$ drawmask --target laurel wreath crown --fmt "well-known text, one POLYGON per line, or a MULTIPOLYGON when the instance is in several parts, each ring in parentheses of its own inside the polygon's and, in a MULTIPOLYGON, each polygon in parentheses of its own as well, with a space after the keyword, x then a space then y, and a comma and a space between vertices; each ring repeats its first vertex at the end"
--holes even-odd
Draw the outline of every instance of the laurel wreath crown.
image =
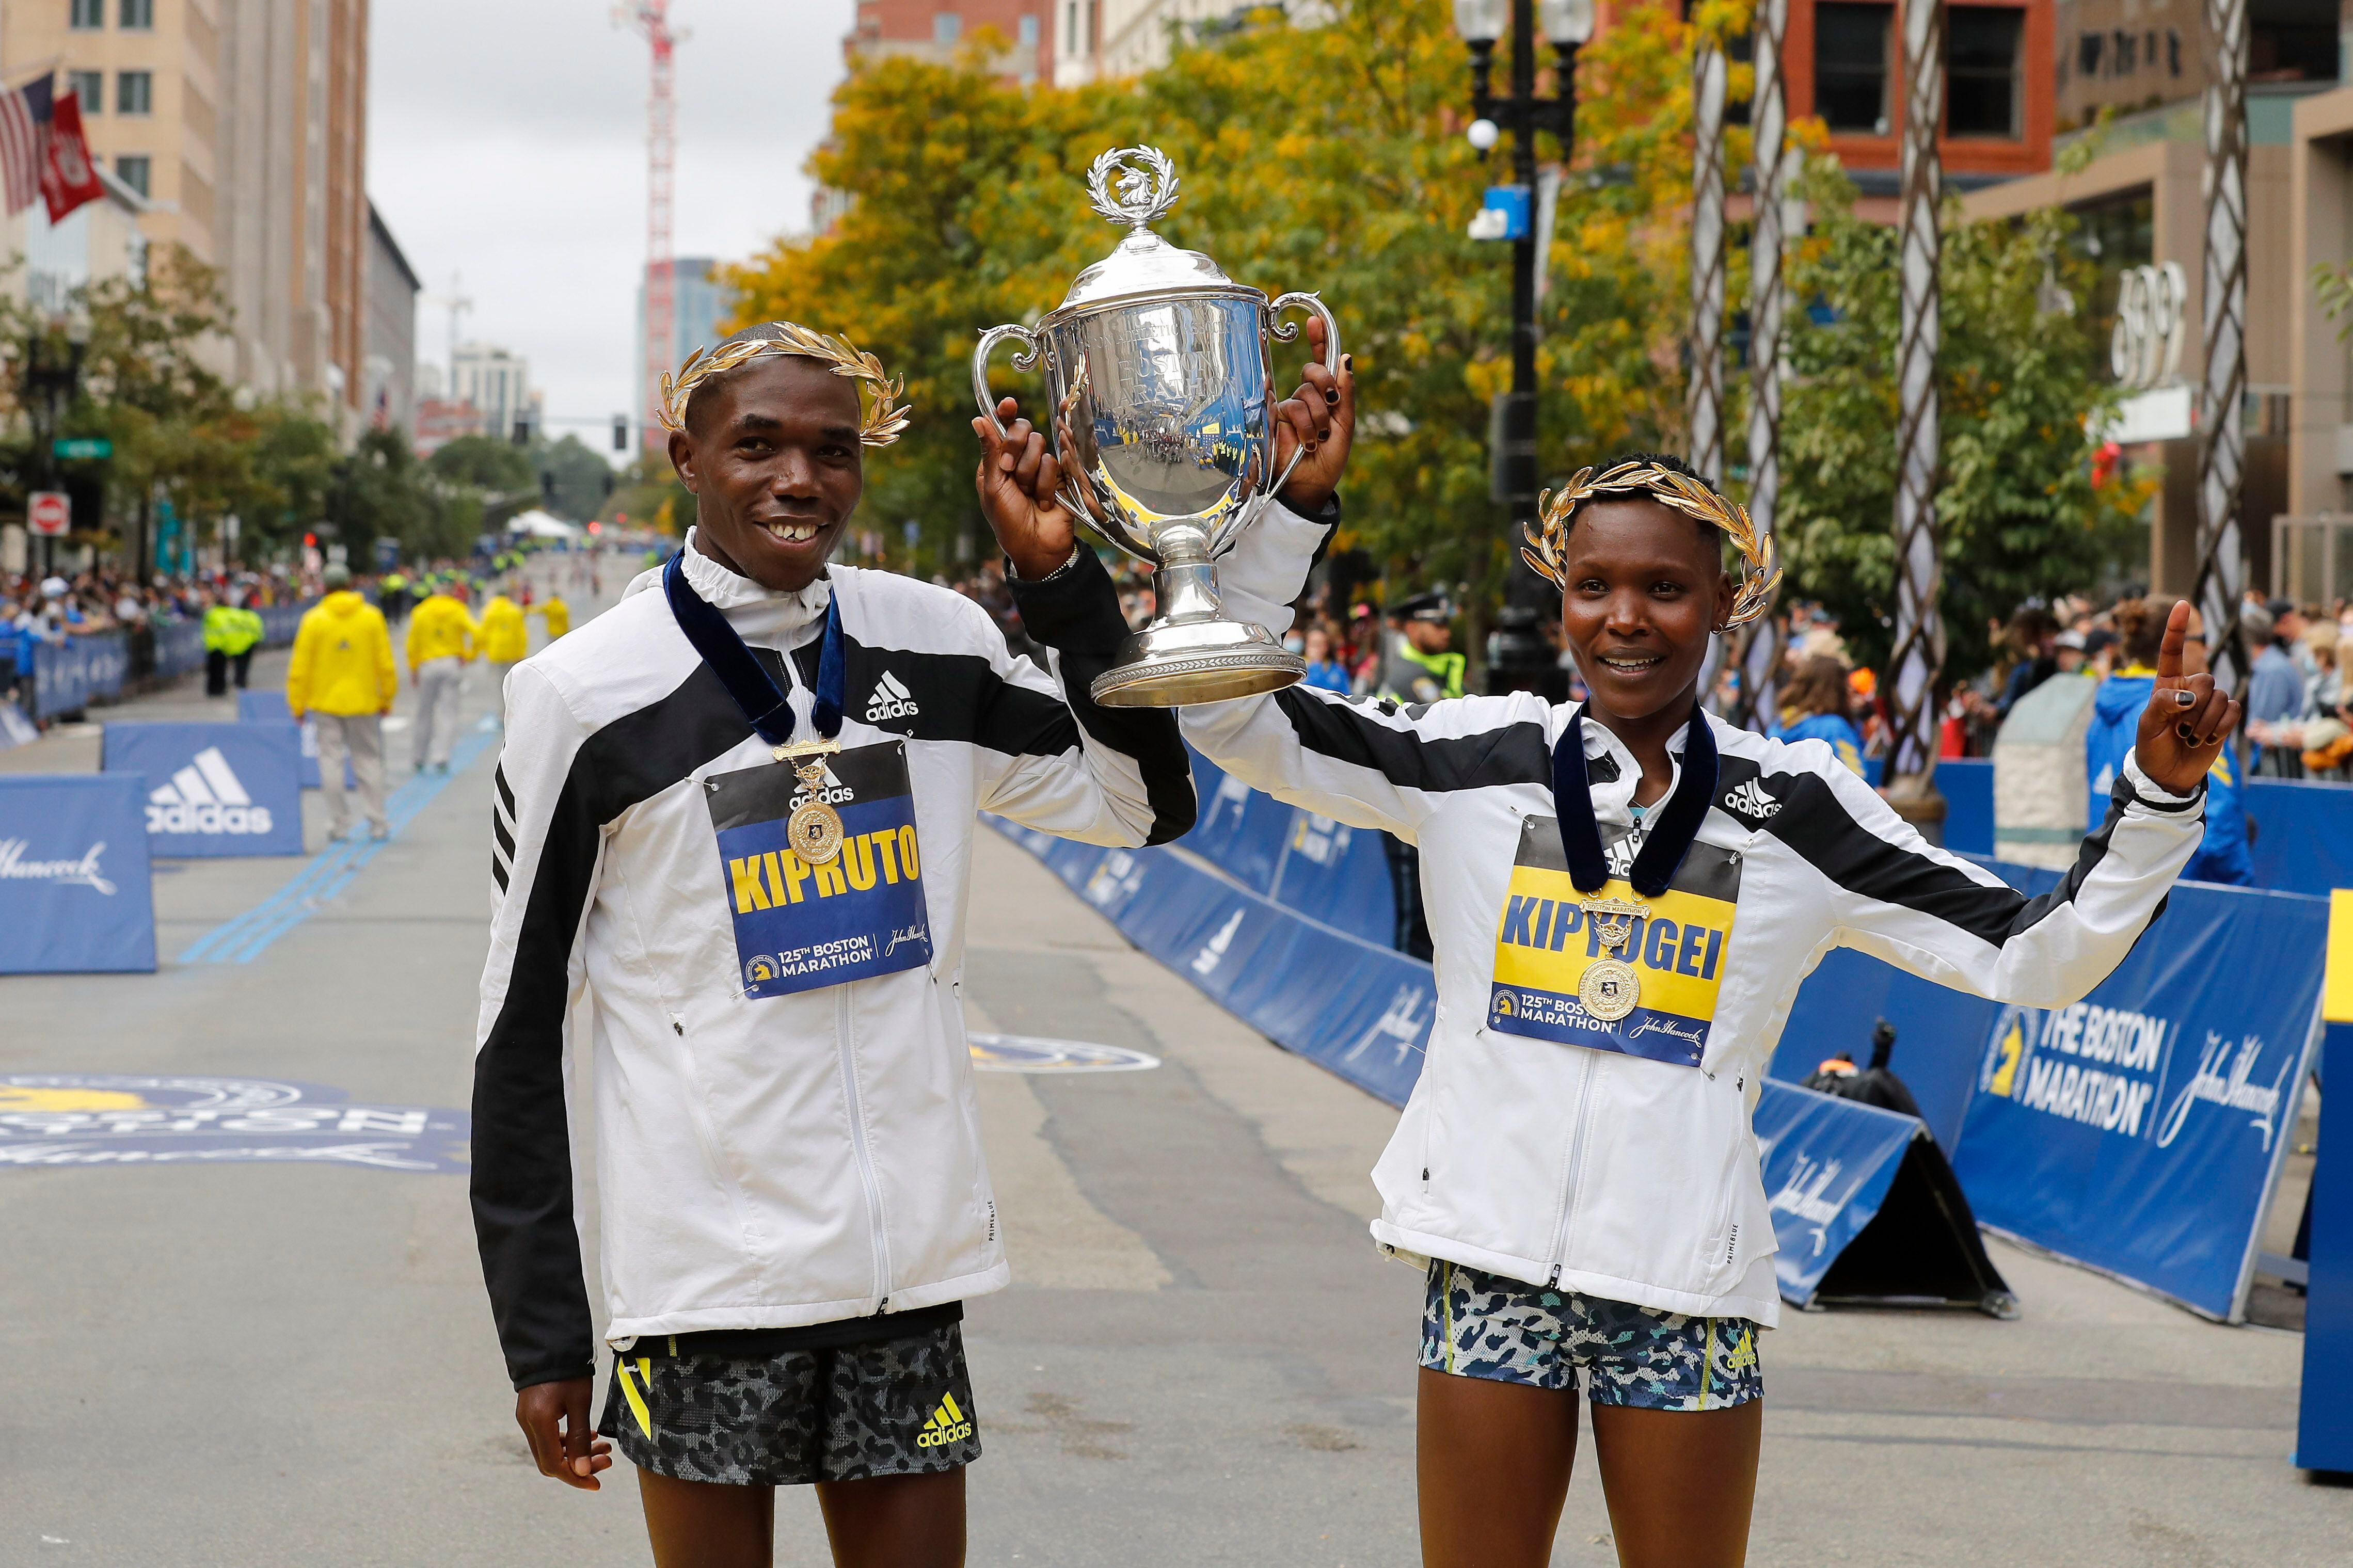
POLYGON ((1571 521, 1577 507, 1597 497, 1646 492, 1662 504, 1722 530, 1743 553, 1744 566, 1732 609, 1720 630, 1728 630, 1766 614, 1781 578, 1771 534, 1759 535, 1745 509, 1728 500, 1700 481, 1651 463, 1630 460, 1599 472, 1590 466, 1578 471, 1559 492, 1546 491, 1537 498, 1541 524, 1527 525, 1522 554, 1533 568, 1558 586, 1566 588, 1563 558, 1571 521))
POLYGON ((858 350, 847 338, 831 336, 789 321, 769 322, 778 336, 738 339, 713 350, 699 347, 689 355, 675 376, 665 374, 660 379, 660 422, 669 431, 683 432, 686 408, 696 389, 711 377, 733 371, 758 358, 773 355, 807 357, 824 362, 834 374, 864 384, 870 390, 861 399, 860 441, 865 447, 879 447, 892 444, 910 423, 911 408, 898 400, 903 395, 903 378, 888 377, 877 355, 858 350))

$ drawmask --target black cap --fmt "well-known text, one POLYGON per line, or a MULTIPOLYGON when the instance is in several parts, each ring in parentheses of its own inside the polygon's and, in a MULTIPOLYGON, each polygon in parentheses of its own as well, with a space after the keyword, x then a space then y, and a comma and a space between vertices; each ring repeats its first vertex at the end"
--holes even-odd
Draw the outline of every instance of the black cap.
POLYGON ((1448 595, 1441 591, 1432 591, 1399 601, 1392 607, 1391 615, 1400 619, 1449 624, 1454 617, 1454 607, 1448 595))
POLYGON ((2296 612, 2296 607, 2293 601, 2284 598, 2278 598, 2268 601, 2264 607, 2271 616, 2275 623, 2282 617, 2296 612))

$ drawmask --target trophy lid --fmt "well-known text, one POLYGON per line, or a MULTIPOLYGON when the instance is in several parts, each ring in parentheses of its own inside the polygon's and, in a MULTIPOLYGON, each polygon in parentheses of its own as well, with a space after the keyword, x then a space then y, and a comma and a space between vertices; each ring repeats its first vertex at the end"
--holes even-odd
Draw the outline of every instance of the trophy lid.
POLYGON ((1092 163, 1087 177, 1092 208, 1108 220, 1131 226, 1131 232, 1110 255, 1079 273, 1057 313, 1116 299, 1172 290, 1231 289, 1239 287, 1205 254, 1171 246, 1146 226, 1174 206, 1179 185, 1170 159, 1157 148, 1141 146, 1107 151, 1092 163))

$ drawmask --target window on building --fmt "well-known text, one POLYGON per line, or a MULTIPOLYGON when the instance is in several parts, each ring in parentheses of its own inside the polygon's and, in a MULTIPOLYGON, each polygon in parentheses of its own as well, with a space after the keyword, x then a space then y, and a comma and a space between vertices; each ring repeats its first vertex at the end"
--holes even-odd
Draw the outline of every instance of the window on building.
POLYGON ((957 42, 961 34, 961 15, 954 12, 940 12, 935 14, 934 21, 934 43, 943 46, 952 46, 957 42))
POLYGON ((152 73, 147 71, 123 71, 117 74, 116 111, 121 114, 142 115, 152 113, 152 73))
POLYGON ((1066 0, 1065 12, 1065 26, 1063 31, 1063 50, 1073 57, 1080 52, 1079 10, 1078 0, 1066 0))
POLYGON ((2077 73, 2080 77, 2096 79, 2101 73, 2101 65, 2105 51, 2105 36, 2096 32, 2085 32, 2079 35, 2077 73))
POLYGON ((2085 301, 2095 374, 2104 382, 2111 379, 2110 347, 2124 273, 2131 268, 2150 264, 2154 258, 2154 206, 2151 188, 2145 186, 2071 208, 2077 226, 2072 244, 2077 253, 2091 259, 2096 273, 2089 299, 2085 301))
POLYGON ((151 159, 144 155, 122 155, 115 159, 115 173, 121 182, 144 198, 151 195, 150 184, 151 159))
POLYGON ((1949 7, 1947 16, 1947 136, 2018 139, 2022 135, 2021 115, 2023 96, 2021 81, 2023 11, 2004 7, 1970 5, 1949 7))
POLYGON ((104 0, 69 0, 69 27, 79 30, 100 30, 104 25, 104 0))
POLYGON ((68 89, 77 96, 79 106, 83 114, 102 112, 104 106, 104 73, 100 71, 70 70, 66 73, 68 89))
POLYGON ((1889 84, 1891 79, 1892 5, 1837 2, 1819 4, 1815 10, 1815 108, 1831 132, 1886 135, 1890 128, 1889 84))
POLYGON ((1039 35, 1039 20, 1035 15, 1025 14, 1019 17, 1018 25, 1018 37, 1020 47, 1026 49, 1034 50, 1038 45, 1039 35))
POLYGON ((153 0, 120 0, 118 17, 120 27, 128 30, 152 30, 153 26, 153 0))

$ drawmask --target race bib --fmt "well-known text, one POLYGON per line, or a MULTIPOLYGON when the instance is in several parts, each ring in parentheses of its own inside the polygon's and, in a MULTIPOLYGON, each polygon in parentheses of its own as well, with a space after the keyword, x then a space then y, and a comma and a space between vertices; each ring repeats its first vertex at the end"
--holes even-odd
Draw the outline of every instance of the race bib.
POLYGON ((829 753, 814 790, 786 763, 770 763, 704 780, 745 995, 756 998, 784 995, 929 964, 932 954, 911 785, 902 741, 829 753), (813 801, 831 808, 839 819, 839 848, 832 858, 811 861, 795 850, 792 815, 813 801))
POLYGON ((1694 842, 1664 894, 1643 899, 1626 881, 1634 841, 1622 830, 1603 829, 1611 878, 1595 895, 1581 894, 1571 881, 1554 818, 1525 818, 1498 932, 1487 1025, 1496 1031, 1695 1067, 1703 1059, 1733 932, 1741 863, 1733 851, 1694 842))

